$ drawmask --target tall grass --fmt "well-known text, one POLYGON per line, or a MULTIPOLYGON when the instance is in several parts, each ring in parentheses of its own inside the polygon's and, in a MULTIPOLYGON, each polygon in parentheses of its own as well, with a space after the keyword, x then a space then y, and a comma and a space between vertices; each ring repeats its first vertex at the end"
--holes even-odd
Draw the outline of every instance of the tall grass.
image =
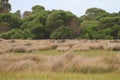
POLYGON ((26 52, 33 53, 37 51, 55 50, 64 52, 69 51, 83 51, 98 50, 103 50, 120 51, 120 41, 118 40, 119 41, 105 40, 67 40, 60 42, 58 41, 60 40, 1 40, 0 43, 0 53, 12 52, 16 53, 17 52, 21 53, 26 52))
POLYGON ((101 73, 116 72, 120 72, 120 55, 118 54, 113 56, 113 55, 102 56, 92 57, 78 55, 72 52, 67 52, 67 53, 60 55, 48 55, 32 54, 25 54, 21 55, 11 54, 1 54, 0 57, 0 71, 1 73, 10 72, 37 72, 35 71, 42 72, 67 72, 88 73, 101 73))
POLYGON ((31 40, 27 40, 29 41, 23 40, 14 40, 14 42, 10 40, 3 40, 1 41, 0 42, 0 72, 7 72, 26 71, 31 71, 29 72, 37 71, 42 72, 46 71, 53 72, 70 72, 89 73, 98 73, 115 72, 119 72, 120 70, 120 55, 116 55, 120 53, 118 52, 111 51, 112 50, 119 50, 119 41, 105 41, 101 40, 97 41, 91 40, 66 40, 63 42, 59 42, 48 40, 37 40, 39 41, 31 40), (15 53, 30 53, 26 55, 23 54, 17 56, 15 53), (68 53, 62 54, 65 52, 57 52, 57 50, 60 51, 68 51, 68 53), (98 50, 99 49, 106 49, 110 51, 98 50), (48 55, 50 54, 60 54, 56 56, 52 55, 48 55), (42 54, 46 54, 47 52, 47 56, 42 54), (35 54, 38 53, 42 55, 35 54), (90 56, 95 56, 93 57, 88 57, 90 56), (78 55, 78 54, 82 54, 80 55, 82 56, 78 55), (77 54, 74 53, 79 53, 77 54), (101 55, 104 54, 106 55, 101 55), (115 57, 110 57, 113 56, 115 57), (49 52, 50 51, 52 52, 49 52), (77 52, 74 52, 75 51, 77 52), (109 53, 110 52, 110 55, 109 53))

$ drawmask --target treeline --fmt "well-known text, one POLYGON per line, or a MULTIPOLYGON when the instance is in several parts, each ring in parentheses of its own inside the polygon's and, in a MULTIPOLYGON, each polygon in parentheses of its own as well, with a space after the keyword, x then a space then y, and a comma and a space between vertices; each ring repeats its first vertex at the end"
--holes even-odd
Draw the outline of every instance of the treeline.
POLYGON ((77 38, 82 39, 120 39, 120 12, 116 13, 109 13, 102 9, 98 8, 91 8, 87 9, 84 15, 80 17, 78 17, 71 12, 70 11, 58 10, 50 10, 52 11, 46 10, 43 6, 39 5, 36 5, 32 7, 32 11, 25 11, 22 16, 21 13, 21 11, 19 10, 14 13, 12 13, 10 12, 11 8, 11 6, 8 0, 0 0, 0 37, 6 39, 73 39, 77 38))

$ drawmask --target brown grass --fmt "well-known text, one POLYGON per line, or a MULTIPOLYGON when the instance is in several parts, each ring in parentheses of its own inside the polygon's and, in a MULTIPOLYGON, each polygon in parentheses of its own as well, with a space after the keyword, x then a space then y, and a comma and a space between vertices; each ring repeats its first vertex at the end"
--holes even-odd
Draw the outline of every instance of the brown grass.
POLYGON ((105 56, 92 57, 82 56, 74 54, 74 51, 88 51, 92 49, 96 49, 115 50, 120 50, 120 42, 119 40, 115 41, 109 40, 66 40, 62 41, 52 40, 1 40, 0 43, 0 72, 5 72, 28 71, 37 71, 41 72, 42 71, 67 72, 75 72, 92 73, 111 72, 113 71, 118 72, 120 72, 120 55, 119 55, 111 56, 113 55, 105 56), (67 53, 60 55, 51 56, 38 54, 32 54, 36 52, 36 51, 49 50, 54 50, 52 49, 59 51, 66 51, 67 53), (30 54, 26 54, 18 55, 14 53, 26 53, 26 52, 30 54))
POLYGON ((30 54, 18 55, 10 53, 2 54, 0 56, 0 72, 22 72, 26 71, 31 72, 32 70, 32 72, 36 71, 40 72, 44 71, 45 72, 51 71, 49 72, 73 72, 90 73, 95 73, 116 72, 120 72, 120 55, 110 56, 112 55, 106 56, 90 57, 77 55, 72 52, 68 52, 62 55, 58 55, 52 56, 36 54, 30 54))
POLYGON ((120 40, 64 40, 64 42, 60 40, 3 40, 3 38, 0 42, 0 54, 8 52, 29 52, 34 53, 36 51, 52 50, 62 51, 66 52, 64 51, 87 51, 97 49, 104 50, 108 50, 119 51, 120 49, 120 40))

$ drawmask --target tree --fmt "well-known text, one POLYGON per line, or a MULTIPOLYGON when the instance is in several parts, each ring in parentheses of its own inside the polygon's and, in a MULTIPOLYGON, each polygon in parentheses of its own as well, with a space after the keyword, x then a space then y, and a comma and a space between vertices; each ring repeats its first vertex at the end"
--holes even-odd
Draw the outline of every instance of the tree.
POLYGON ((112 35, 114 39, 120 39, 120 33, 119 35, 120 31, 120 25, 116 24, 115 25, 111 27, 112 32, 111 30, 111 37, 112 35))
POLYGON ((96 21, 85 21, 83 22, 82 22, 80 26, 81 26, 81 30, 82 32, 80 36, 81 38, 90 39, 113 39, 113 36, 111 36, 112 29, 108 27, 109 28, 102 29, 100 25, 100 22, 96 21))
POLYGON ((32 12, 28 11, 24 11, 23 15, 23 19, 24 18, 28 17, 32 15, 32 12))
POLYGON ((50 13, 49 11, 43 11, 39 13, 34 15, 36 22, 42 23, 41 24, 46 26, 46 24, 47 18, 50 13))
POLYGON ((64 11, 60 10, 58 11, 54 11, 48 16, 47 21, 48 22, 46 22, 48 27, 50 27, 51 31, 54 31, 55 30, 64 24, 65 15, 64 11))
POLYGON ((61 26, 63 26, 61 25, 68 26, 71 30, 72 28, 73 32, 77 35, 75 36, 79 35, 80 31, 79 26, 79 19, 74 15, 70 12, 68 11, 59 10, 55 10, 50 13, 52 14, 49 14, 48 18, 47 16, 47 20, 46 24, 50 29, 51 32, 53 32, 61 26))
POLYGON ((23 19, 24 23, 21 25, 21 29, 24 29, 31 28, 38 24, 45 26, 46 26, 46 20, 49 14, 49 12, 45 11, 41 12, 42 13, 32 15, 23 19))
POLYGON ((99 24, 101 24, 97 21, 85 21, 81 23, 80 26, 80 27, 82 31, 85 30, 90 29, 98 31, 99 29, 99 24))
MULTIPOLYGON (((21 26, 22 22, 22 20, 18 17, 15 15, 11 13, 2 13, 4 14, 0 14, 0 22, 2 23, 6 23, 7 24, 7 28, 8 26, 10 31, 12 29, 15 28, 19 28, 21 26)), ((3 25, 3 27, 4 27, 4 26, 3 25)))
POLYGON ((106 29, 101 30, 94 32, 93 36, 92 34, 92 39, 113 39, 113 36, 111 36, 111 30, 112 32, 111 28, 108 28, 106 29))
POLYGON ((44 39, 49 38, 50 34, 49 33, 48 27, 46 27, 46 20, 49 14, 49 11, 42 11, 42 12, 35 14, 31 14, 33 15, 24 18, 23 21, 24 22, 21 26, 20 29, 24 30, 29 29, 34 36, 33 35, 33 39, 44 39))
POLYGON ((61 26, 61 27, 57 29, 57 30, 52 33, 50 37, 53 39, 69 39, 73 38, 73 33, 71 29, 69 27, 65 26, 61 26))
POLYGON ((99 8, 90 8, 88 9, 87 9, 85 13, 87 17, 88 16, 90 18, 97 20, 98 20, 103 17, 109 16, 110 14, 104 10, 99 8))
POLYGON ((40 12, 45 10, 46 9, 42 6, 40 5, 36 5, 32 7, 32 13, 36 14, 40 12))
POLYGON ((46 27, 45 27, 42 25, 35 25, 32 29, 31 27, 31 31, 34 36, 33 39, 43 39, 48 38, 46 27))
POLYGON ((106 17, 102 18, 99 20, 102 26, 100 27, 105 27, 103 28, 109 27, 109 28, 115 25, 116 24, 120 25, 120 17, 116 16, 117 17, 106 17))
POLYGON ((81 33, 80 37, 83 38, 89 39, 93 39, 93 34, 94 36, 95 32, 99 31, 99 24, 101 24, 97 21, 85 21, 81 23, 80 27, 81 29, 81 33))
POLYGON ((4 22, 0 22, 0 33, 6 32, 10 30, 9 25, 8 23, 4 22))
POLYGON ((120 30, 117 34, 117 38, 120 39, 120 30))
POLYGON ((0 0, 0 13, 3 13, 10 12, 11 8, 11 6, 9 2, 8 4, 8 0, 0 0))
POLYGON ((21 11, 19 10, 17 10, 14 14, 19 17, 21 17, 21 11))
POLYGON ((36 14, 30 15, 32 16, 25 17, 23 22, 25 22, 21 25, 20 29, 24 30, 29 29, 34 36, 33 35, 33 39, 44 39, 49 38, 50 34, 48 27, 46 25, 46 21, 49 14, 49 11, 43 11, 41 12, 36 14))

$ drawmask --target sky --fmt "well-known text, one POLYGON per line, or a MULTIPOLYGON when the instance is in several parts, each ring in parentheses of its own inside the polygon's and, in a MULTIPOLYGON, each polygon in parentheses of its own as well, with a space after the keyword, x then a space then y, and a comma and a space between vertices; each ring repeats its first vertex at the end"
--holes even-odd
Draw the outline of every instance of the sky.
POLYGON ((11 12, 15 12, 17 10, 21 10, 22 14, 24 11, 31 11, 31 8, 36 5, 40 5, 44 6, 46 10, 50 10, 57 9, 57 10, 61 9, 66 11, 70 11, 74 14, 78 16, 80 16, 84 14, 85 14, 85 12, 88 8, 92 8, 95 7, 100 8, 106 10, 106 11, 111 13, 120 11, 120 0, 9 0, 9 2, 12 6, 12 8, 11 12))

